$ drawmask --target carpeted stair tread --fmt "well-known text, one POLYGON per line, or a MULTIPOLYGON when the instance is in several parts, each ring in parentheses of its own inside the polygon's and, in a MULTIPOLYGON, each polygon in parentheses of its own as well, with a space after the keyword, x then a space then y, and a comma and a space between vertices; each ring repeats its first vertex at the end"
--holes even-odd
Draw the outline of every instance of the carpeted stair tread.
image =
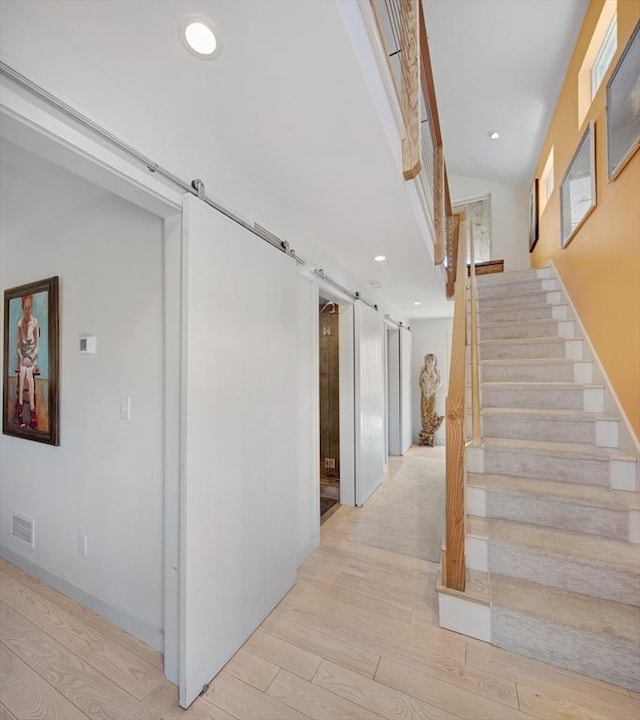
POLYGON ((480 447, 491 450, 491 449, 519 453, 529 453, 560 457, 573 456, 577 458, 592 459, 607 461, 612 460, 621 460, 631 462, 637 462, 637 457, 616 448, 601 447, 588 444, 571 443, 487 437, 481 440, 480 447))
POLYGON ((565 323, 574 322, 571 320, 561 320, 553 318, 549 318, 509 320, 485 322, 481 322, 481 318, 479 313, 477 328, 481 329, 492 328, 507 328, 511 326, 516 327, 530 327, 534 328, 542 326, 551 325, 557 326, 560 323, 565 323))
POLYGON ((492 273, 484 275, 476 275, 476 283, 479 285, 492 285, 509 284, 512 282, 516 282, 533 279, 553 279, 553 275, 549 266, 544 268, 530 268, 522 270, 509 271, 505 271, 501 273, 492 273))
POLYGON ((570 502, 575 505, 584 505, 621 510, 640 510, 640 493, 630 491, 616 490, 590 485, 581 485, 542 479, 538 480, 524 477, 467 473, 467 479, 468 485, 482 487, 492 490, 526 494, 570 502))
POLYGON ((620 421, 615 416, 604 413, 580 411, 567 409, 547 408, 516 408, 486 407, 481 409, 481 415, 496 415, 512 417, 520 416, 532 419, 542 419, 546 418, 554 420, 580 422, 592 422, 597 420, 604 421, 620 421))
POLYGON ((573 338, 569 338, 549 336, 540 336, 538 337, 510 338, 504 338, 481 340, 478 341, 478 345, 496 345, 500 344, 513 345, 524 344, 531 345, 535 345, 543 343, 562 343, 569 341, 581 340, 582 338, 577 337, 573 338))
POLYGON ((496 574, 492 574, 490 592, 492 606, 502 607, 558 625, 566 625, 578 631, 586 632, 629 643, 636 648, 640 643, 640 608, 622 603, 593 597, 540 584, 496 574))
POLYGON ((488 530, 490 541, 542 552, 548 555, 565 556, 586 564, 600 564, 615 568, 620 568, 631 575, 640 577, 640 551, 637 545, 622 541, 574 532, 500 519, 490 518, 488 522, 488 530))
POLYGON ((510 300, 509 304, 501 307, 516 307, 525 303, 528 298, 533 298, 536 296, 545 297, 550 293, 561 293, 559 286, 546 289, 541 287, 534 289, 521 290, 516 294, 512 292, 508 292, 510 288, 509 284, 505 283, 502 288, 505 291, 501 293, 482 295, 478 295, 477 299, 480 304, 486 301, 502 299, 502 298, 510 300), (517 300, 522 298, 526 299, 524 303, 518 303, 517 300))

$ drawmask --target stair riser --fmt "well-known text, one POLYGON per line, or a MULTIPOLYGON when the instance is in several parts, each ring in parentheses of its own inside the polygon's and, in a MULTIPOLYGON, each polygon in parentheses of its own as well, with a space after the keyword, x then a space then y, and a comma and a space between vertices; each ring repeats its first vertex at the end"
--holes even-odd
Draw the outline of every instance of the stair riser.
POLYGON ((603 390, 591 389, 586 390, 580 387, 553 390, 545 388, 541 389, 517 388, 481 385, 480 391, 482 407, 507 408, 550 409, 557 409, 596 412, 602 412, 603 406, 603 390))
POLYGON ((562 293, 558 290, 546 292, 548 291, 535 292, 527 295, 515 296, 492 296, 478 297, 478 311, 483 313, 485 309, 500 309, 506 312, 511 312, 512 309, 525 307, 531 305, 536 305, 548 303, 552 305, 564 303, 562 293))
POLYGON ((524 321, 516 325, 481 327, 478 328, 478 341, 502 339, 514 339, 534 337, 574 337, 575 332, 573 323, 570 321, 529 324, 524 321))
POLYGON ((482 284, 477 287, 478 298, 494 297, 495 296, 515 298, 513 297, 519 297, 521 293, 525 293, 539 291, 544 291, 557 290, 557 286, 556 281, 552 278, 546 279, 533 279, 522 282, 510 284, 482 284))
POLYGON ((507 545, 490 539, 489 544, 489 572, 517 578, 591 596, 635 606, 640 605, 640 576, 619 567, 582 559, 572 558, 565 555, 553 554, 524 547, 507 545))
MULTIPOLYGON (((480 365, 480 382, 576 382, 573 363, 560 362, 556 364, 537 364, 533 363, 523 364, 480 365)), ((581 382, 590 382, 590 380, 581 380, 581 382)))
POLYGON ((486 509, 488 517, 515 521, 559 529, 579 532, 627 541, 629 529, 628 511, 578 504, 549 497, 542 497, 521 493, 488 489, 486 495, 486 509))
POLYGON ((507 344, 497 343, 488 344, 480 343, 478 347, 479 360, 508 359, 561 358, 566 358, 566 343, 557 342, 542 342, 534 344, 530 343, 511 343, 507 344))
POLYGON ((489 309, 485 309, 477 314, 479 323, 505 322, 511 322, 521 320, 566 319, 567 315, 566 306, 559 306, 546 305, 540 306, 517 308, 505 311, 501 308, 489 309), (565 312, 559 317, 554 312, 554 308, 564 308, 565 312))
POLYGON ((565 457, 560 457, 523 452, 509 452, 493 449, 484 449, 484 472, 488 474, 509 475, 562 482, 610 487, 611 483, 610 461, 579 458, 573 456, 565 457))
POLYGON ((484 275, 476 275, 476 281, 479 286, 501 284, 533 280, 539 279, 552 278, 553 274, 551 268, 539 268, 535 269, 529 269, 517 271, 513 271, 502 273, 492 273, 484 275))
MULTIPOLYGON (((617 442, 610 440, 604 446, 599 440, 596 429, 596 422, 563 420, 533 419, 526 417, 495 416, 488 414, 482 418, 482 436, 487 437, 555 442, 594 444, 606 447, 617 447, 617 442)), ((613 427, 610 431, 617 433, 617 427, 613 427)))
POLYGON ((505 649, 585 675, 624 687, 635 692, 640 691, 640 657, 631 643, 596 635, 558 624, 552 624, 505 608, 495 607, 492 611, 492 643, 505 649))

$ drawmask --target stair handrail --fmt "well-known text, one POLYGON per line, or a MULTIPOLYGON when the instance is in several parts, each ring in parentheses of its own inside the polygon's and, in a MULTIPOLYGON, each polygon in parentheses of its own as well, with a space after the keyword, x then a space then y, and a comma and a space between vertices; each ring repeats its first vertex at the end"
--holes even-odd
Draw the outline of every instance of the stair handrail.
POLYGON ((470 326, 472 399, 472 443, 475 447, 480 444, 480 436, 481 432, 480 419, 479 364, 477 316, 477 292, 474 244, 474 231, 472 225, 469 229, 469 271, 470 281, 469 285, 470 305, 470 314, 469 318, 470 326))
POLYGON ((467 296, 466 250, 469 234, 469 222, 463 217, 460 223, 460 229, 457 246, 457 264, 454 297, 454 306, 453 329, 448 392, 445 405, 446 425, 446 513, 445 546, 442 569, 443 583, 446 587, 461 591, 465 590, 465 518, 464 495, 464 460, 466 396, 467 296))

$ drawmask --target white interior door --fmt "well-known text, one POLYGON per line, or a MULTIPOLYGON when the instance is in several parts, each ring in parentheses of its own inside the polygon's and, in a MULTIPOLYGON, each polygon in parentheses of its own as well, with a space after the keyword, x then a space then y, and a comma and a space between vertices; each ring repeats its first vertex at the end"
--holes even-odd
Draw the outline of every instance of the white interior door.
POLYGON ((385 326, 381 314, 358 300, 354 305, 355 317, 355 416, 356 452, 355 485, 356 505, 363 505, 382 481, 385 469, 385 374, 385 326))
POLYGON ((399 391, 400 421, 400 454, 404 455, 412 444, 412 404, 411 402, 413 390, 411 380, 411 368, 412 336, 410 330, 400 327, 399 333, 400 374, 399 391))
POLYGON ((194 197, 187 196, 183 207, 183 447, 181 488, 180 569, 180 704, 187 708, 294 583, 296 576, 295 484, 297 463, 294 444, 296 412, 296 269, 294 261, 194 197))

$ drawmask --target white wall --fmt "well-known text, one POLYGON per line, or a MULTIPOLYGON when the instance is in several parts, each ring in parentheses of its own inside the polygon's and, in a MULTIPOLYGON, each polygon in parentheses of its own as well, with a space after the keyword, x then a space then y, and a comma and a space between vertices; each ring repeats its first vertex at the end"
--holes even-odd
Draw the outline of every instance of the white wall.
POLYGON ((163 605, 162 560, 163 534, 163 231, 160 219, 10 145, 2 143, 2 215, 0 283, 3 289, 54 275, 60 276, 60 447, 0 435, 1 552, 42 570, 47 578, 60 580, 87 604, 103 611, 154 646, 162 648, 163 605), (35 519, 35 550, 9 536, 12 510, 35 519), (77 350, 80 333, 97 335, 97 355, 80 355, 77 350), (120 420, 119 397, 132 397, 132 413, 130 421, 120 420), (88 554, 82 557, 77 551, 77 533, 88 535, 88 554))
POLYGON ((524 270, 530 266, 528 246, 529 221, 528 216, 529 189, 510 184, 506 184, 453 174, 448 176, 451 198, 454 204, 469 198, 491 194, 492 246, 492 259, 504 259, 504 271, 524 270))
MULTIPOLYGON (((413 320, 411 324, 412 346, 411 379, 412 399, 413 441, 417 441, 421 428, 421 395, 418 382, 420 372, 424 363, 424 356, 428 353, 434 353, 437 358, 442 382, 442 386, 437 395, 436 409, 439 415, 444 415, 449 376, 452 324, 452 318, 413 320)), ((444 420, 436 435, 436 444, 443 445, 445 441, 445 423, 444 420)))

